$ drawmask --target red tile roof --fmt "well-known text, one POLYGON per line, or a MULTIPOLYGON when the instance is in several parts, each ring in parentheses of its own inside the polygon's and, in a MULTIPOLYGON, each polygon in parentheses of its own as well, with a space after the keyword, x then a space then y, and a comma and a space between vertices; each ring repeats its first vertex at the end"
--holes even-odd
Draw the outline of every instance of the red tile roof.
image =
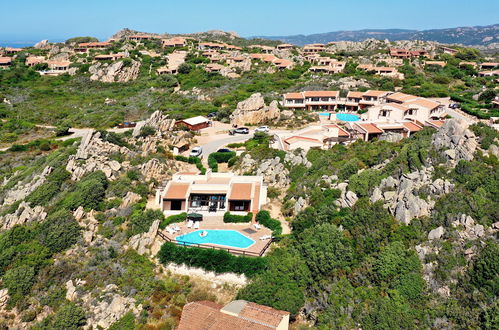
POLYGON ((223 312, 222 310, 233 303, 231 303, 225 307, 208 301, 201 301, 185 304, 177 330, 234 330, 238 329, 257 330, 263 330, 276 329, 283 318, 289 315, 287 312, 281 311, 265 306, 249 302, 240 301, 232 302, 238 304, 235 309, 242 308, 239 310, 230 310, 223 312))
POLYGON ((304 94, 305 97, 338 97, 339 95, 339 91, 305 91, 304 94))
POLYGON ((172 182, 169 188, 165 194, 164 198, 169 199, 184 199, 187 197, 187 193, 190 186, 190 184, 188 183, 176 183, 172 182))
POLYGON ((422 127, 414 123, 410 122, 403 122, 403 125, 411 132, 416 132, 422 130, 422 127))
POLYGON ((369 123, 358 123, 360 124, 356 124, 360 127, 365 131, 370 134, 377 133, 383 133, 383 130, 379 129, 375 124, 369 123))
POLYGON ((0 57, 0 64, 10 64, 12 61, 13 60, 9 57, 0 57))
POLYGON ((230 195, 228 199, 231 200, 251 200, 252 194, 252 183, 233 183, 232 186, 230 195))
POLYGON ((294 92, 290 93, 287 93, 284 95, 285 99, 304 99, 304 97, 302 93, 298 92, 294 92))

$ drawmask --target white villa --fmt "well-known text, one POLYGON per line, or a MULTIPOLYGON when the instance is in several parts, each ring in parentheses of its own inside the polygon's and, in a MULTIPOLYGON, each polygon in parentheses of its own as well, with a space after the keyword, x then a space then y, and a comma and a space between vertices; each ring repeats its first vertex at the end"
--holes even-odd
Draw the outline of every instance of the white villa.
POLYGON ((233 173, 214 173, 209 170, 203 175, 191 173, 179 173, 175 174, 165 187, 157 190, 156 197, 157 202, 166 216, 177 214, 184 212, 193 212, 208 215, 222 215, 228 211, 234 214, 241 215, 245 215, 249 212, 256 214, 266 202, 267 196, 267 186, 263 184, 263 176, 238 176, 233 173))

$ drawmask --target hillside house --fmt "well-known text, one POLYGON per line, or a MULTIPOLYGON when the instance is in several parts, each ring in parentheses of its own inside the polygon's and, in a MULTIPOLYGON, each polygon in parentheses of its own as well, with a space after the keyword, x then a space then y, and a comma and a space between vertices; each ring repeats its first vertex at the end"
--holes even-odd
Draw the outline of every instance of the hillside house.
POLYGON ((489 70, 494 69, 498 67, 499 67, 499 63, 495 62, 485 62, 480 64, 480 69, 483 70, 489 70))
POLYGON ((285 108, 294 109, 319 110, 333 110, 337 108, 337 103, 339 96, 339 91, 306 91, 304 92, 292 93, 288 93, 284 94, 282 104, 285 108))
POLYGON ((215 330, 238 329, 265 330, 288 330, 289 326, 289 312, 278 310, 262 305, 242 300, 235 300, 224 306, 210 301, 197 301, 186 304, 183 309, 177 330, 193 330, 206 329, 215 330))
POLYGON ((312 148, 327 149, 331 148, 333 145, 346 142, 351 141, 350 134, 343 128, 335 124, 325 124, 327 125, 315 126, 311 126, 292 133, 281 133, 275 134, 275 141, 272 147, 277 149, 290 150, 302 149, 306 151, 312 148))
POLYGON ((403 59, 415 57, 424 56, 428 56, 428 52, 424 50, 415 50, 413 51, 405 49, 394 48, 390 48, 389 50, 390 56, 397 58, 403 59))
POLYGON ((31 67, 32 67, 38 64, 45 63, 45 58, 42 56, 28 56, 25 61, 25 65, 31 67))
POLYGON ((458 50, 447 47, 440 47, 440 48, 444 54, 454 55, 457 54, 458 50))
POLYGON ((163 189, 158 189, 156 197, 162 211, 167 215, 178 214, 184 212, 194 212, 204 214, 218 213, 222 214, 228 211, 234 214, 245 215, 249 212, 256 214, 266 202, 267 196, 267 186, 263 184, 263 176, 238 176, 233 173, 213 173, 209 170, 203 175, 188 173, 180 173, 174 174, 172 178, 163 189))
POLYGON ((97 55, 93 58, 97 61, 106 61, 104 60, 116 61, 116 60, 124 58, 126 56, 122 53, 118 53, 114 54, 105 54, 97 55))
POLYGON ((280 44, 275 47, 279 50, 289 50, 294 48, 294 45, 290 44, 289 44, 283 43, 285 44, 280 44))
POLYGON ((444 61, 425 61, 424 64, 425 67, 430 65, 437 66, 444 67, 448 64, 444 61))
POLYGON ((163 39, 162 40, 162 47, 166 48, 175 47, 182 47, 186 46, 187 42, 185 38, 181 37, 173 37, 175 38, 163 39))
POLYGON ((1 58, 0 56, 0 68, 5 68, 10 67, 10 66, 12 63, 12 58, 10 57, 6 57, 2 56, 1 58))

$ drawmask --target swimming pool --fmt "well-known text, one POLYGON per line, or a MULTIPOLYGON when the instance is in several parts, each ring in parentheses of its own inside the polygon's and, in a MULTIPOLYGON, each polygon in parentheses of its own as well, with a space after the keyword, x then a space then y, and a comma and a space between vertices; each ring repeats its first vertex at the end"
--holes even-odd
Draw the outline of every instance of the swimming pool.
POLYGON ((354 121, 359 121, 360 119, 360 117, 358 115, 345 113, 338 113, 340 114, 336 114, 336 119, 338 120, 351 122, 354 121))
POLYGON ((198 230, 193 232, 182 235, 176 237, 176 241, 180 243, 184 242, 188 245, 188 243, 207 244, 214 244, 237 248, 247 248, 255 243, 255 241, 242 234, 234 230, 198 230), (206 236, 202 237, 199 235, 204 231, 208 233, 206 236))
POLYGON ((326 112, 322 112, 318 114, 321 116, 330 116, 330 113, 326 112))

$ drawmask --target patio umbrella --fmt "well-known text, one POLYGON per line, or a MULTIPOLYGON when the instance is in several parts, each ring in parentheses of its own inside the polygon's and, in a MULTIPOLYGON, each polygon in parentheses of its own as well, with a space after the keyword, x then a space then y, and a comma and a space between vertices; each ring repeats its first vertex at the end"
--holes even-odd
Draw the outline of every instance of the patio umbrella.
POLYGON ((189 213, 187 216, 188 219, 195 221, 202 221, 203 219, 203 218, 202 214, 196 213, 189 213))

